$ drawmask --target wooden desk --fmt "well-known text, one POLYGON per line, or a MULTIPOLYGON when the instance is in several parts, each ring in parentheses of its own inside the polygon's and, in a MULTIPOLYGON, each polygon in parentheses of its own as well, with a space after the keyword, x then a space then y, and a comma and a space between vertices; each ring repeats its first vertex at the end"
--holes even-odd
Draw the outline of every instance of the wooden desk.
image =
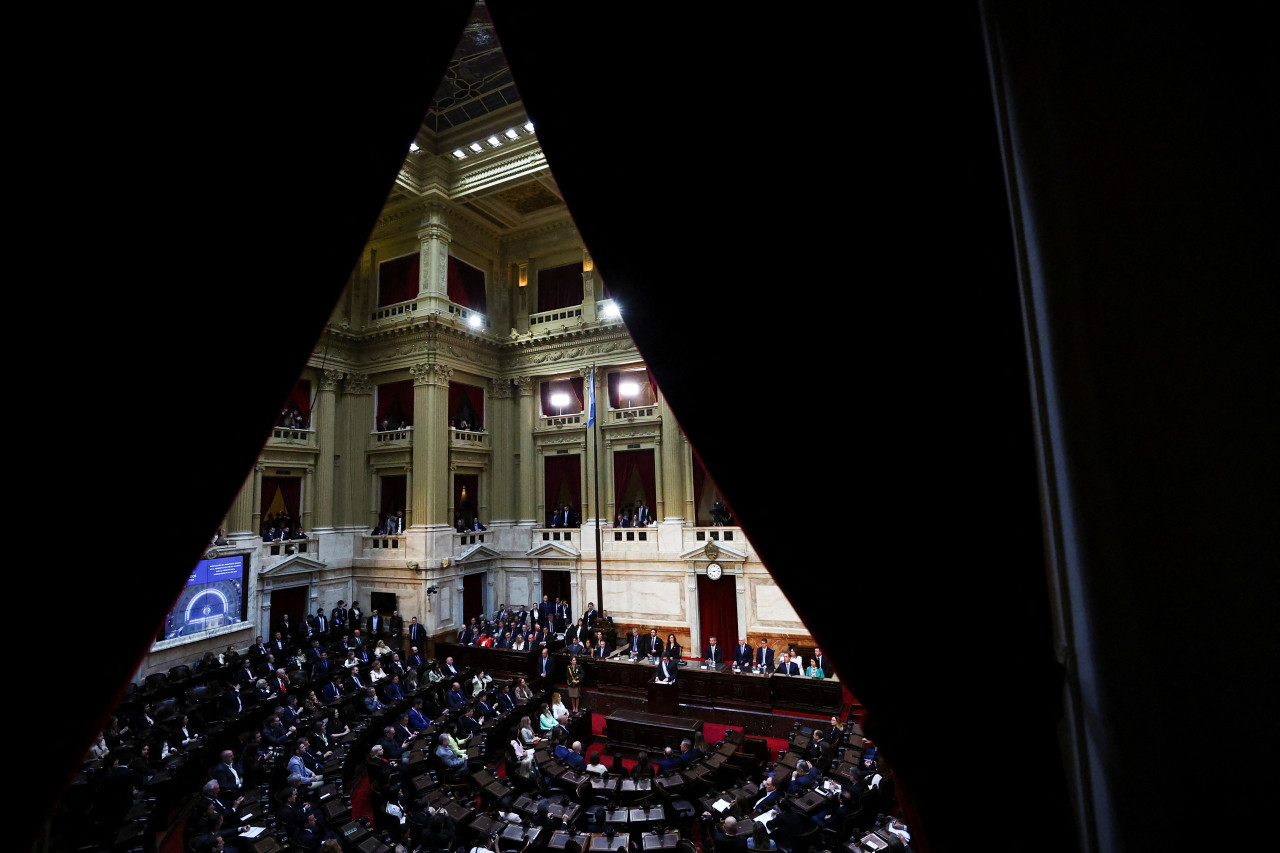
POLYGON ((612 752, 617 747, 661 753, 666 746, 679 744, 684 737, 692 740, 702 728, 702 720, 632 711, 620 710, 606 717, 606 731, 608 742, 608 751, 612 752))
POLYGON ((646 851, 653 850, 674 850, 681 837, 678 831, 668 831, 660 834, 655 832, 644 833, 641 837, 641 848, 646 851))

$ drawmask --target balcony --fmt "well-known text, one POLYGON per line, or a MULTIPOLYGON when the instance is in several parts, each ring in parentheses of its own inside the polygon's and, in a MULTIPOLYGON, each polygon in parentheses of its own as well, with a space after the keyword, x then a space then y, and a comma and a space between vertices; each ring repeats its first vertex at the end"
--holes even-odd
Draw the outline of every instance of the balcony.
POLYGON ((483 314, 473 309, 449 302, 447 311, 452 318, 462 321, 468 327, 478 332, 487 330, 490 325, 488 318, 483 314))
POLYGON ((540 429, 546 430, 551 429, 580 428, 585 425, 585 415, 581 413, 542 417, 541 420, 540 429))
POLYGON ((530 334, 545 334, 558 330, 582 325, 583 310, 580 304, 579 305, 530 314, 529 318, 530 328, 530 334))
POLYGON ((490 437, 486 430, 466 430, 450 428, 450 443, 452 447, 458 447, 474 449, 487 449, 490 437))
POLYGON ((318 539, 302 539, 298 540, 272 541, 263 541, 260 547, 260 561, 263 566, 278 562, 280 558, 302 553, 315 560, 320 560, 320 545, 318 539))
POLYGON ((406 548, 406 538, 404 534, 394 535, 360 536, 361 553, 365 556, 376 556, 385 554, 389 552, 404 552, 406 548))
POLYGON ((487 531, 469 531, 461 533, 455 533, 453 553, 458 554, 474 545, 486 543, 486 537, 492 537, 494 533, 487 531))
POLYGON ((318 445, 316 431, 312 429, 304 429, 280 427, 274 427, 268 439, 267 446, 274 448, 295 448, 316 449, 318 445))
POLYGON ((413 316, 419 308, 417 299, 379 308, 372 312, 370 316, 371 322, 402 318, 406 316, 413 316))
POLYGON ((532 533, 531 548, 535 548, 546 542, 552 542, 581 543, 582 528, 569 527, 567 528, 533 528, 532 533))
POLYGON ((627 423, 637 421, 660 421, 660 413, 657 405, 644 405, 615 409, 611 409, 608 416, 611 422, 615 424, 627 423))
POLYGON ((370 433, 366 449, 370 452, 412 448, 413 427, 409 426, 402 429, 376 430, 370 433))

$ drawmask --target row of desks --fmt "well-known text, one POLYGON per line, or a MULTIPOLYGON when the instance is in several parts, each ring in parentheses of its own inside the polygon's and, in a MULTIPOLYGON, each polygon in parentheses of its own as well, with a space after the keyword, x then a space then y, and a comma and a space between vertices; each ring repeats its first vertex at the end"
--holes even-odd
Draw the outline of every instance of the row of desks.
MULTIPOLYGON (((693 661, 679 669, 678 683, 682 697, 692 697, 702 704, 733 709, 770 710, 788 710, 822 714, 838 714, 843 700, 840 682, 836 679, 820 679, 733 671, 724 665, 718 669, 703 669, 693 661)), ((632 663, 625 656, 605 659, 578 658, 584 670, 584 686, 599 689, 627 689, 643 692, 653 680, 655 667, 646 657, 632 663)), ((510 672, 532 677, 537 671, 538 655, 532 653, 444 643, 436 643, 437 658, 453 656, 457 665, 475 667, 490 672, 510 672)), ((563 653, 555 653, 559 683, 563 681, 569 658, 563 653)))

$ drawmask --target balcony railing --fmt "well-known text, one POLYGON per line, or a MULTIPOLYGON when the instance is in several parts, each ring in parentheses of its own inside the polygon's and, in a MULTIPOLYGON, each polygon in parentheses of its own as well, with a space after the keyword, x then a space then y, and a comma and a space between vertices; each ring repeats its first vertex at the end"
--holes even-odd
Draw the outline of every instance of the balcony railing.
POLYGON ((618 409, 613 409, 610 413, 614 422, 623 422, 635 419, 650 419, 658 416, 658 408, 654 405, 648 405, 644 406, 637 406, 618 409))
POLYGON ((583 425, 584 421, 584 416, 582 413, 560 415, 542 418, 544 428, 555 428, 574 427, 583 425))
POLYGON ((385 319, 401 317, 407 315, 411 316, 417 311, 418 305, 417 300, 412 300, 380 308, 372 312, 370 318, 374 322, 385 319))
POLYGON ((532 532, 532 547, 536 547, 540 544, 546 542, 565 542, 572 543, 581 540, 581 528, 567 527, 569 528, 534 528, 532 532))
POLYGON ((478 430, 466 430, 451 428, 450 432, 451 444, 461 444, 465 446, 476 446, 488 444, 489 435, 486 431, 478 430))
POLYGON ((369 434, 368 450, 387 450, 401 448, 408 448, 412 447, 413 427, 406 427, 402 429, 376 430, 369 434))
POLYGON ((582 325, 583 306, 579 305, 530 314, 530 331, 534 332, 555 327, 565 327, 582 325))
POLYGON ((262 543, 260 556, 264 561, 270 558, 289 556, 296 554, 305 554, 314 559, 319 560, 320 545, 318 539, 302 539, 300 540, 266 541, 262 543))
POLYGON ((456 318, 461 320, 468 326, 478 331, 488 329, 490 324, 488 318, 482 313, 470 308, 459 305, 455 303, 450 303, 448 307, 449 314, 456 318))
POLYGON ((454 553, 458 553, 462 550, 477 544, 482 544, 486 542, 486 536, 489 535, 486 531, 469 531, 461 533, 454 533, 455 541, 454 553))
POLYGON ((284 427, 274 427, 268 442, 278 446, 295 446, 302 445, 314 447, 318 444, 315 430, 311 429, 288 428, 284 427))
POLYGON ((404 534, 393 535, 361 536, 362 550, 369 551, 404 550, 406 539, 404 534))

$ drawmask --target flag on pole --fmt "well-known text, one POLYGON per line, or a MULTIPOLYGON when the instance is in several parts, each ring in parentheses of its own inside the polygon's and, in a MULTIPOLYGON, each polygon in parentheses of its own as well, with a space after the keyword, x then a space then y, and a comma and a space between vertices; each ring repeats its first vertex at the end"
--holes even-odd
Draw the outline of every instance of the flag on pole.
POLYGON ((595 368, 593 364, 589 371, 587 379, 588 420, 587 427, 589 428, 594 425, 595 409, 594 376, 595 372, 595 368))

